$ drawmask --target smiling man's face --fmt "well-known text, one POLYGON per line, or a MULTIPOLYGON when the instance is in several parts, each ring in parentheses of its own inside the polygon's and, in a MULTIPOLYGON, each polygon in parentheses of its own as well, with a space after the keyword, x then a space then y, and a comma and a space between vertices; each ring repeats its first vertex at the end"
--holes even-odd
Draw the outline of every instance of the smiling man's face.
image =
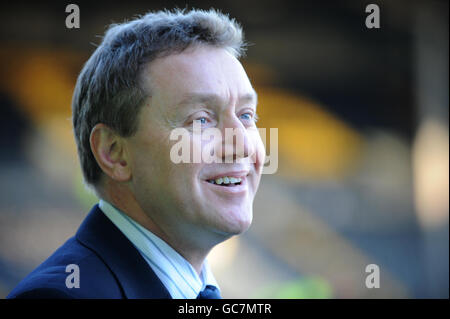
MULTIPOLYGON (((127 150, 129 154, 132 173, 131 186, 137 202, 142 209, 154 222, 165 237, 192 238, 193 241, 214 241, 219 242, 228 237, 246 231, 251 224, 253 200, 260 181, 265 151, 254 120, 256 112, 256 94, 240 62, 224 49, 207 46, 198 46, 179 53, 156 59, 145 68, 141 77, 144 87, 151 93, 140 113, 137 133, 128 139, 127 150), (244 152, 231 154, 234 159, 233 163, 225 163, 225 155, 221 152, 216 154, 223 163, 175 163, 171 161, 170 154, 171 147, 178 141, 171 141, 169 137, 174 128, 186 128, 192 138, 192 125, 195 120, 205 128, 215 127, 225 134, 225 128, 237 129, 244 144, 244 152), (239 184, 226 186, 211 183, 211 180, 226 177, 242 178, 239 184)), ((191 142, 191 153, 203 148, 212 141, 191 142)), ((225 139, 215 142, 225 146, 225 139)))

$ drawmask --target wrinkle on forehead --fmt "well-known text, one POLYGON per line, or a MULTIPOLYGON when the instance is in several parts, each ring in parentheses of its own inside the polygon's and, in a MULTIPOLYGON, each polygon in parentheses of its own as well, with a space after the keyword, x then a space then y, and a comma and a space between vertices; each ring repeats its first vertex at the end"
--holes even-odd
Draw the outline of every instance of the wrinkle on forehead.
MULTIPOLYGON (((228 101, 224 101, 223 97, 215 93, 188 93, 182 97, 181 101, 176 106, 187 106, 197 104, 213 104, 217 105, 222 104, 227 104, 228 101)), ((257 104, 257 95, 253 88, 251 93, 247 93, 237 97, 238 104, 257 104)))
POLYGON ((225 49, 206 46, 204 46, 174 54, 155 60, 149 64, 147 68, 149 75, 153 76, 152 81, 159 87, 167 87, 174 83, 181 84, 192 85, 197 83, 186 83, 186 77, 196 81, 203 85, 207 84, 210 80, 205 77, 215 75, 217 81, 225 76, 243 76, 247 79, 246 74, 240 62, 225 49))
POLYGON ((157 103, 161 103, 160 107, 165 108, 164 112, 173 113, 181 107, 193 105, 205 105, 212 104, 224 106, 229 105, 252 104, 256 108, 257 96, 240 62, 225 49, 206 46, 195 48, 157 59, 148 64, 144 70, 142 77, 147 92, 151 92, 157 103))

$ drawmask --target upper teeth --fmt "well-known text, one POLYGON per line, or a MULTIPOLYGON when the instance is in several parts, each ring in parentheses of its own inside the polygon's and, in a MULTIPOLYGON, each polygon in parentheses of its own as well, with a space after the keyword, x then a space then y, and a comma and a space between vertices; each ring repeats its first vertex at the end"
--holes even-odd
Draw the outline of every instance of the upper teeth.
POLYGON ((228 184, 232 183, 232 184, 241 182, 242 180, 243 179, 239 178, 225 176, 225 177, 218 178, 214 180, 210 180, 210 182, 214 182, 214 183, 219 185, 222 184, 228 184))

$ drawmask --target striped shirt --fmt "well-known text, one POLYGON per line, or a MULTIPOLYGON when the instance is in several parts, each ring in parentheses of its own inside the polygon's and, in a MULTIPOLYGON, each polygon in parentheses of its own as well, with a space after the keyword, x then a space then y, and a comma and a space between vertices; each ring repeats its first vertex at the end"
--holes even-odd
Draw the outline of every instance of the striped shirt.
POLYGON ((103 212, 133 244, 143 257, 161 281, 170 294, 173 299, 195 299, 202 290, 208 285, 214 286, 220 289, 214 277, 207 261, 204 262, 200 276, 198 274, 190 263, 164 241, 108 202, 100 199, 99 206, 103 212))

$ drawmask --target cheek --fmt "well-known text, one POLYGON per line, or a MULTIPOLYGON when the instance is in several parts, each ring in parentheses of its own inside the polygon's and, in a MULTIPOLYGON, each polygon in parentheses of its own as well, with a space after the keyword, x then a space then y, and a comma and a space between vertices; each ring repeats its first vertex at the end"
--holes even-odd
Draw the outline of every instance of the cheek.
POLYGON ((147 134, 142 134, 131 143, 130 149, 133 175, 139 178, 141 182, 159 184, 163 183, 172 163, 170 160, 170 146, 168 142, 168 138, 164 135, 157 135, 152 132, 147 132, 147 134))
POLYGON ((206 143, 201 138, 201 136, 192 136, 190 137, 191 141, 190 145, 191 153, 191 163, 197 163, 201 162, 202 158, 202 150, 204 146, 206 143))

